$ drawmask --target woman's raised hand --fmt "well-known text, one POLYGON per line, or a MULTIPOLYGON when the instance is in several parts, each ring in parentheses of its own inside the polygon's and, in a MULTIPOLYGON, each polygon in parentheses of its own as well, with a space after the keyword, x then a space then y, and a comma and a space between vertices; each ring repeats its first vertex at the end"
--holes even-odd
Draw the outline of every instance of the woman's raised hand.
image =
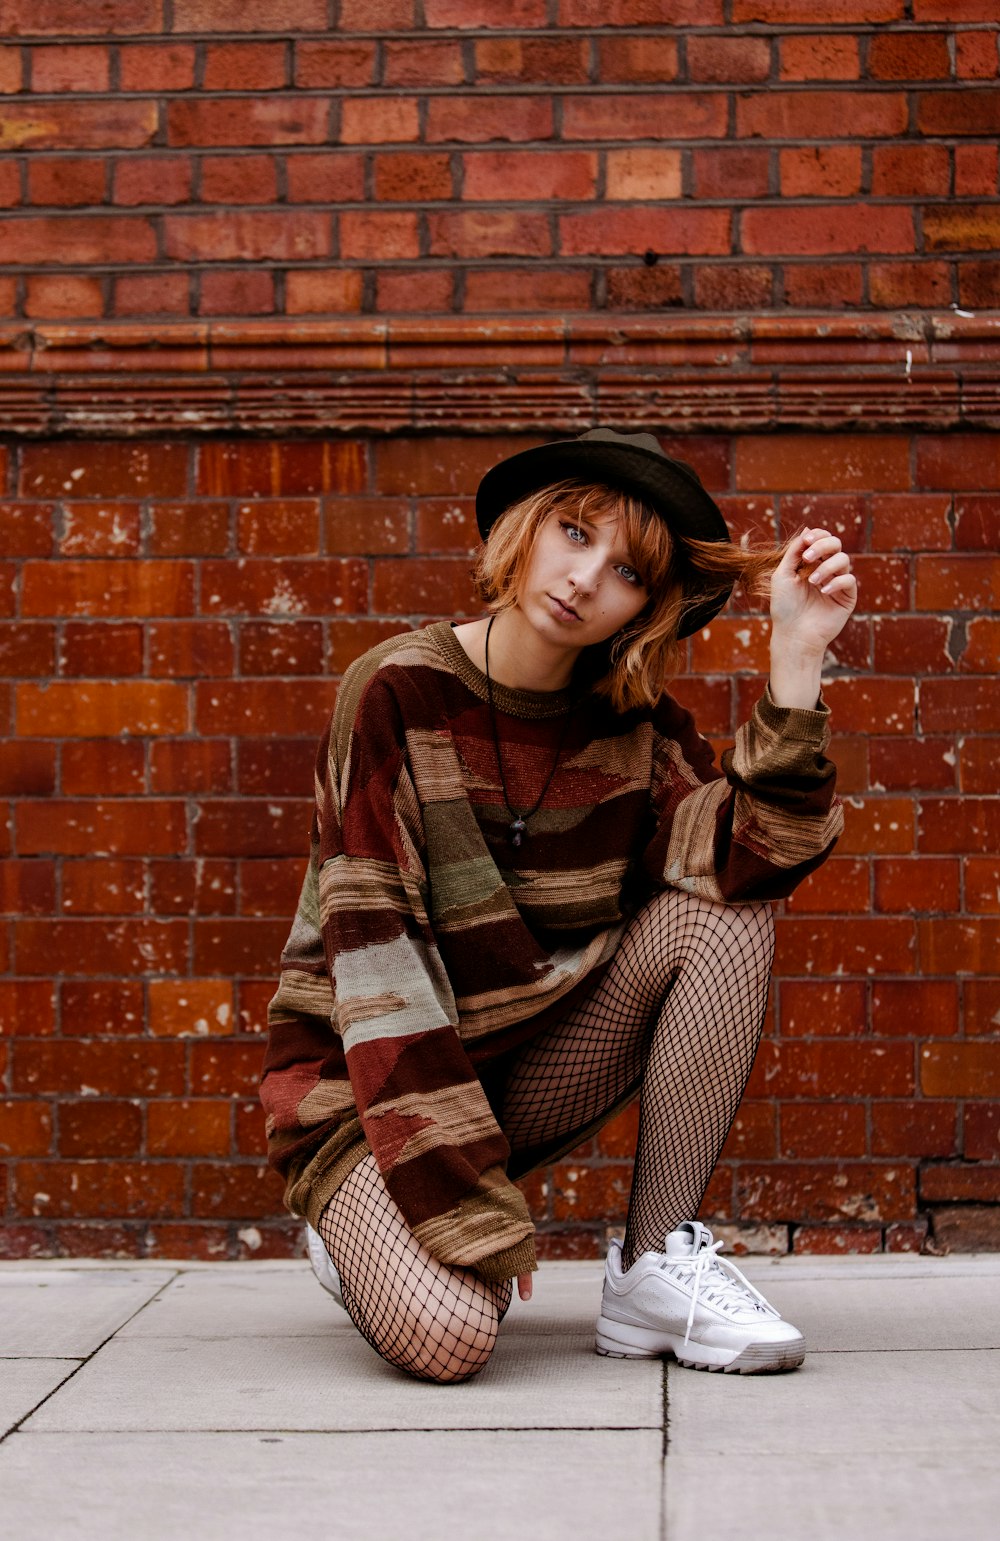
POLYGON ((775 633, 780 633, 785 644, 811 651, 821 651, 839 634, 857 604, 857 582, 851 570, 850 556, 842 549, 841 540, 826 529, 804 529, 792 541, 771 579, 770 611, 772 624, 772 646, 775 633))

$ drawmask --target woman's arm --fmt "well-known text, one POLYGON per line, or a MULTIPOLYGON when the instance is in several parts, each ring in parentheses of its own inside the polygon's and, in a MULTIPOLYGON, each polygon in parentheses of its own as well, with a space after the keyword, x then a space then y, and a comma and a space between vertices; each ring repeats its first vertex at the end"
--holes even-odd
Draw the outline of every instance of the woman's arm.
POLYGON ((777 707, 813 710, 819 698, 822 666, 826 648, 841 631, 857 603, 857 583, 839 538, 824 529, 806 529, 793 539, 771 580, 771 643, 770 696, 777 707))

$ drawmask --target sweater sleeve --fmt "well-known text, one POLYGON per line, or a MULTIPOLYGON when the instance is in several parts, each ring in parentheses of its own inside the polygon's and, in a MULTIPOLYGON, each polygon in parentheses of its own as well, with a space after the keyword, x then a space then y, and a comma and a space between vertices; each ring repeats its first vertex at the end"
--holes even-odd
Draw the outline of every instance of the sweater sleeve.
POLYGON ((835 793, 835 767, 824 755, 829 742, 829 709, 820 698, 815 710, 776 707, 767 685, 748 722, 739 729, 734 746, 723 753, 719 770, 708 742, 696 731, 692 716, 671 700, 654 749, 653 810, 657 828, 643 855, 644 871, 656 883, 679 887, 718 902, 735 903, 783 898, 828 857, 843 827, 843 809, 835 793))
POLYGON ((390 683, 377 672, 362 691, 353 720, 336 723, 326 773, 319 788, 318 893, 321 935, 334 997, 334 1018, 363 1130, 390 1192, 417 1238, 442 1262, 473 1267, 485 1278, 500 1279, 535 1268, 532 1223, 522 1194, 504 1175, 510 1150, 460 1038, 455 1000, 428 917, 428 884, 422 811, 410 772, 402 714, 390 683))

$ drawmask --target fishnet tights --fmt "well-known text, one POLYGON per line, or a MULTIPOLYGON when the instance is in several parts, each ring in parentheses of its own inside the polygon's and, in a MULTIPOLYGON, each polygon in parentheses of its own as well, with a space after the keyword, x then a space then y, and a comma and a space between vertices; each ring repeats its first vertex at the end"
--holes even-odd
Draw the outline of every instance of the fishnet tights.
MULTIPOLYGON (((515 1154, 591 1129, 640 1089, 640 1124, 624 1246, 625 1267, 643 1250, 661 1250, 665 1233, 696 1213, 742 1096, 759 1042, 775 941, 770 905, 724 906, 669 888, 642 909, 627 929, 610 968, 593 995, 519 1052, 504 1089, 500 1122, 515 1154)), ((355 1325, 382 1357, 419 1378, 444 1382, 468 1379, 487 1363, 511 1297, 511 1283, 486 1283, 472 1270, 440 1264, 413 1236, 369 1155, 338 1190, 320 1219, 320 1232, 341 1277, 345 1304, 355 1325)))

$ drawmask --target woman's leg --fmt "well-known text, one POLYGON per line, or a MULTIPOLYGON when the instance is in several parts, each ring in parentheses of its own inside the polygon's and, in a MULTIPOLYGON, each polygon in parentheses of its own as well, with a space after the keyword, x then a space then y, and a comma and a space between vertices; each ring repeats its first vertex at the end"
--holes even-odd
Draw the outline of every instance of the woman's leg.
POLYGON ((415 1238, 387 1190, 372 1154, 353 1170, 321 1215, 318 1230, 339 1274, 345 1306, 356 1327, 383 1358, 420 1379, 441 1382, 465 1381, 485 1366, 495 1345, 499 1323, 511 1299, 511 1283, 493 1284, 481 1280, 471 1269, 452 1267, 436 1260, 415 1238))
POLYGON ((620 1102, 630 1089, 641 1086, 640 1125, 623 1254, 626 1269, 643 1250, 662 1251, 665 1234, 696 1214, 746 1086, 760 1037, 774 948, 772 908, 766 903, 726 906, 668 888, 647 904, 628 927, 610 968, 596 991, 554 1028, 530 1043, 518 1058, 506 1084, 501 1123, 514 1150, 530 1148, 585 1127, 620 1102))

